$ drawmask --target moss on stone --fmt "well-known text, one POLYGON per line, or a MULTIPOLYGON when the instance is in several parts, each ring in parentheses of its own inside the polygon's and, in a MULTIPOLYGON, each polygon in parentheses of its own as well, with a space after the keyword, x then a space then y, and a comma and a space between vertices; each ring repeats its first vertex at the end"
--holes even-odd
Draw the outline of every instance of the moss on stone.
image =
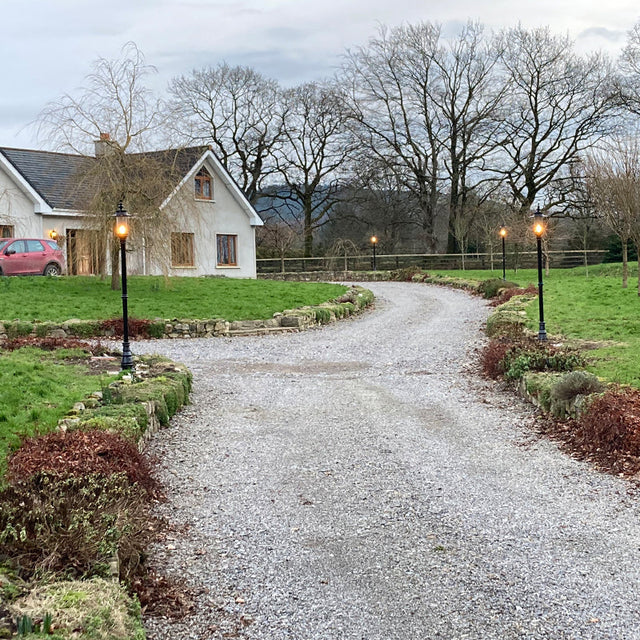
POLYGON ((34 329, 34 324, 29 322, 16 321, 9 323, 5 324, 5 330, 8 338, 11 339, 30 335, 34 329))
MULTIPOLYGON (((141 610, 137 599, 128 596, 123 587, 116 582, 96 578, 85 581, 69 581, 38 585, 26 596, 17 600, 10 606, 14 617, 27 616, 33 619, 41 618, 44 613, 50 613, 56 630, 56 637, 78 640, 144 640, 146 636, 141 621, 141 610)), ((43 635, 30 634, 24 638, 37 638, 43 635)))
POLYGON ((562 374, 554 372, 529 372, 524 374, 522 381, 523 388, 528 396, 534 400, 545 412, 550 412, 552 403, 551 392, 553 387, 562 374))

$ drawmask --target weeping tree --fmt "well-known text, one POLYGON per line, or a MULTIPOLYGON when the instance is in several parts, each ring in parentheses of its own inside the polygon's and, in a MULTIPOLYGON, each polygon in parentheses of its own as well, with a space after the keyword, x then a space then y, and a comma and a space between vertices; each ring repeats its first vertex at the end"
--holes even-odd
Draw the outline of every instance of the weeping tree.
POLYGON ((93 63, 91 73, 86 76, 83 86, 74 94, 66 94, 45 106, 37 121, 38 137, 53 145, 56 150, 77 154, 86 158, 75 177, 74 198, 86 212, 85 227, 98 231, 97 251, 103 255, 109 252, 111 259, 112 288, 119 288, 119 243, 113 234, 113 215, 120 201, 132 215, 131 243, 143 244, 148 256, 167 254, 172 221, 163 216, 160 206, 175 185, 178 152, 145 153, 145 149, 158 142, 166 120, 166 112, 160 100, 155 98, 146 82, 156 69, 146 63, 144 56, 134 43, 130 42, 123 47, 120 58, 115 60, 99 58, 93 63))

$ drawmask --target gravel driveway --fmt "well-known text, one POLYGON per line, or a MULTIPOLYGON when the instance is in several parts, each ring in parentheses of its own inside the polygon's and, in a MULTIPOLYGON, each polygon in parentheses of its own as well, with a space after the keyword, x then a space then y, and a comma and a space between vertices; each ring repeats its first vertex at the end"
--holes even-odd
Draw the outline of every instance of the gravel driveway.
POLYGON ((554 445, 530 436, 531 410, 469 371, 474 349, 483 343, 481 328, 489 311, 482 300, 444 288, 402 283, 367 283, 377 296, 376 308, 361 317, 303 333, 241 338, 133 343, 134 352, 160 352, 189 366, 195 377, 192 401, 152 442, 151 453, 159 455, 171 499, 160 511, 180 528, 154 553, 156 563, 200 591, 194 616, 177 624, 153 617, 146 621, 149 640, 215 639, 233 637, 267 640, 390 640, 543 638, 548 639, 640 639, 640 523, 636 496, 628 482, 599 474, 558 452, 554 445))

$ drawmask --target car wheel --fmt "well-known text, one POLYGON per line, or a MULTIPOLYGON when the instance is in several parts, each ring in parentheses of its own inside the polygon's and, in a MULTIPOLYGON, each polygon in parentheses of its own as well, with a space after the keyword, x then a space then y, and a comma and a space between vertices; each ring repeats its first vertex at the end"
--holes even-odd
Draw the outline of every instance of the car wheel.
POLYGON ((55 263, 49 263, 45 268, 43 272, 43 275, 48 276, 57 276, 61 274, 61 269, 59 265, 55 263))

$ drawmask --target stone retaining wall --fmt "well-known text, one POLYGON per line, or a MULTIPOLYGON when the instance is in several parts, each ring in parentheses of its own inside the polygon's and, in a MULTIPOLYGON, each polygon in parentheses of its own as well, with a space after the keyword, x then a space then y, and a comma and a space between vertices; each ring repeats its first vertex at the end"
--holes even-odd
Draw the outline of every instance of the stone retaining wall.
POLYGON ((338 271, 320 271, 298 272, 270 273, 266 273, 258 274, 258 279, 264 279, 284 281, 327 282, 342 282, 346 281, 357 282, 388 281, 391 277, 391 271, 338 271))
MULTIPOLYGON (((145 326, 146 337, 155 338, 180 338, 227 337, 238 335, 254 335, 285 331, 297 331, 328 323, 360 312, 372 303, 374 297, 371 292, 360 287, 353 287, 344 294, 335 300, 317 306, 300 308, 277 313, 271 319, 238 321, 230 322, 220 318, 210 319, 155 319, 145 326)), ((100 322, 72 319, 62 323, 32 322, 15 321, 8 323, 0 323, 0 340, 24 336, 66 338, 118 337, 112 326, 105 328, 100 322)), ((130 336, 135 337, 135 331, 130 331, 130 336)))

